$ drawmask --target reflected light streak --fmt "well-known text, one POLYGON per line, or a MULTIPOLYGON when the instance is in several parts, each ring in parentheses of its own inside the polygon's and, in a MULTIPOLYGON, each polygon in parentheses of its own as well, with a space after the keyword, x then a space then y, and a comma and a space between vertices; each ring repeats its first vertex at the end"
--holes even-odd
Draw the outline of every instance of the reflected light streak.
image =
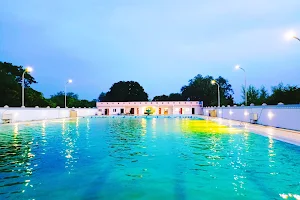
POLYGON ((76 121, 76 128, 80 127, 79 126, 79 118, 77 116, 76 121))
POLYGON ((15 138, 18 134, 19 132, 19 126, 18 128, 19 124, 15 124, 14 129, 14 136, 15 138))
POLYGON ((65 134, 65 119, 63 119, 62 124, 62 134, 65 134))

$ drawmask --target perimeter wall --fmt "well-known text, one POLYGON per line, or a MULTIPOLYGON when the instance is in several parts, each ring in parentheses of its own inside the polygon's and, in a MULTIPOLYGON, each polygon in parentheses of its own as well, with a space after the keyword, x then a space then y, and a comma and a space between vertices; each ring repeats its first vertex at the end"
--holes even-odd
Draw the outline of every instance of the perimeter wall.
POLYGON ((273 106, 269 105, 259 106, 244 106, 222 107, 207 107, 203 108, 204 115, 208 116, 213 113, 211 111, 215 110, 216 117, 244 122, 250 122, 255 118, 254 115, 257 114, 257 119, 256 123, 262 125, 288 129, 295 130, 300 130, 300 103, 295 105, 277 105, 273 106))
POLYGON ((32 121, 43 120, 52 119, 69 118, 71 115, 71 110, 76 111, 78 117, 87 116, 93 116, 97 113, 97 109, 95 108, 9 108, 1 107, 0 110, 0 124, 3 123, 5 118, 11 118, 11 122, 17 122, 32 121))

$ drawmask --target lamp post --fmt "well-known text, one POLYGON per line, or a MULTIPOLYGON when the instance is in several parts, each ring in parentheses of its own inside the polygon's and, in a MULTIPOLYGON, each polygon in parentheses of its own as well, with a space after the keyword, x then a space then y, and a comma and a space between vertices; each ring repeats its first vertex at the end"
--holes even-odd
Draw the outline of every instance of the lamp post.
POLYGON ((211 83, 213 85, 217 84, 218 88, 218 107, 220 107, 220 88, 219 84, 216 80, 212 80, 211 83))
POLYGON ((65 92, 64 90, 65 96, 65 109, 67 106, 67 95, 66 90, 67 84, 68 84, 72 83, 72 79, 70 79, 66 82, 65 87, 65 92))
POLYGON ((246 77, 246 73, 245 69, 244 69, 238 65, 235 66, 235 67, 237 70, 240 69, 244 71, 245 77, 245 106, 247 106, 247 84, 246 77))
POLYGON ((25 101, 24 98, 24 92, 25 84, 24 77, 26 72, 29 73, 33 71, 33 68, 28 66, 29 67, 26 67, 22 75, 22 106, 23 108, 25 104, 24 101, 25 101))
POLYGON ((300 41, 300 40, 297 36, 296 32, 292 31, 290 31, 286 33, 285 36, 287 40, 295 39, 299 41, 300 41))

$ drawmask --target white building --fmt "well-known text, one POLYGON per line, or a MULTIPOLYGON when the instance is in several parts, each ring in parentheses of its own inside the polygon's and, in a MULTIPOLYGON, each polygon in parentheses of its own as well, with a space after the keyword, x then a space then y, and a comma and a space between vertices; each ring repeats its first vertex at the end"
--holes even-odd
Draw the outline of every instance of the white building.
POLYGON ((143 115, 147 114, 147 110, 151 110, 151 115, 197 115, 202 114, 203 106, 203 102, 195 101, 154 101, 150 102, 97 102, 98 115, 123 115, 127 114, 136 115, 143 115))

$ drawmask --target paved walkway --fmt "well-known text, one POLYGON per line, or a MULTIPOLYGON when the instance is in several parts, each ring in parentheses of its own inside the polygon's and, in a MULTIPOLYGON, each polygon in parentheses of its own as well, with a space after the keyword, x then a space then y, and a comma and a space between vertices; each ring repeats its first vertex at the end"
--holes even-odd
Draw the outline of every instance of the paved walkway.
POLYGON ((260 125, 237 121, 219 118, 210 117, 206 116, 200 116, 205 119, 219 123, 224 125, 241 129, 245 129, 249 131, 249 132, 253 132, 261 135, 282 141, 299 146, 300 146, 300 131, 295 131, 291 130, 283 129, 267 126, 260 125))

